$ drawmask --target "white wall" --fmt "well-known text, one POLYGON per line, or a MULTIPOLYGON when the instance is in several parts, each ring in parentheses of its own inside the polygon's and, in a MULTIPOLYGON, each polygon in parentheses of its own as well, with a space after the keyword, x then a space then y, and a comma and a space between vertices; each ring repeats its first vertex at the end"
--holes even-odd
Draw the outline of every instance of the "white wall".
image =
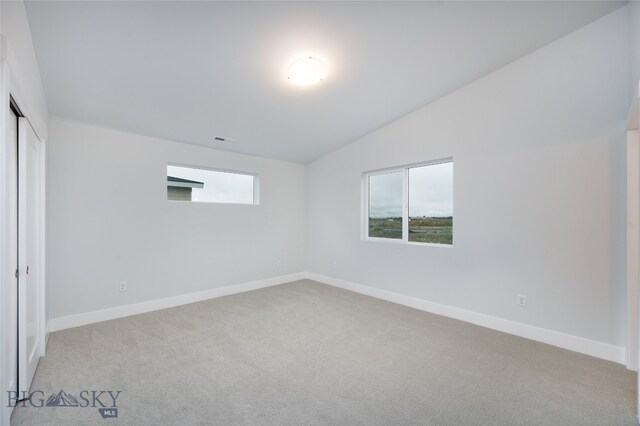
POLYGON ((624 260, 625 252, 625 122, 628 108, 629 42, 627 6, 351 144, 312 163, 308 168, 308 254, 310 271, 348 281, 619 346, 624 346, 625 318, 624 260), (441 158, 454 156, 454 247, 446 248, 361 241, 361 174, 365 171, 441 158), (528 307, 516 307, 516 294, 528 295, 528 307))
POLYGON ((59 317, 304 271, 306 241, 305 166, 297 164, 226 152, 59 120, 49 122, 48 177, 49 203, 47 212, 48 300, 51 319, 59 317), (258 173, 260 180, 260 202, 259 206, 203 203, 174 202, 166 200, 166 166, 168 162, 258 173), (128 293, 118 293, 119 281, 128 281, 128 293))
POLYGON ((20 92, 20 99, 16 99, 22 110, 27 116, 40 138, 46 138, 48 114, 47 106, 31 35, 29 23, 23 1, 1 1, 0 6, 0 34, 3 38, 2 59, 7 61, 12 73, 12 89, 20 92))
POLYGON ((630 21, 630 84, 632 90, 637 88, 640 77, 640 1, 636 0, 630 2, 626 8, 628 8, 628 14, 630 21))

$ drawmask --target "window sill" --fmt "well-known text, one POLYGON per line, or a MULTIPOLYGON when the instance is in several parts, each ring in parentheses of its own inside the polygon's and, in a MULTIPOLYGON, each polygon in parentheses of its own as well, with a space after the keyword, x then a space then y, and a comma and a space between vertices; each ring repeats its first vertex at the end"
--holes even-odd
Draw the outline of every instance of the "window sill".
POLYGON ((370 237, 366 237, 361 239, 362 241, 369 242, 374 242, 395 244, 402 245, 408 245, 426 247, 431 247, 452 248, 453 244, 424 243, 418 242, 407 241, 396 239, 380 238, 370 237))

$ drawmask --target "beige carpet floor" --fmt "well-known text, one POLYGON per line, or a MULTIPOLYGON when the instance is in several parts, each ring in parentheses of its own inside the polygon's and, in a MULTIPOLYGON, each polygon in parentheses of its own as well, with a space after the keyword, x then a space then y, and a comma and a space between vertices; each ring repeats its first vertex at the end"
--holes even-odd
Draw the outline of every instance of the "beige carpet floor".
MULTIPOLYGON (((103 419, 95 407, 16 407, 11 422, 18 425, 347 425, 635 425, 636 374, 613 363, 305 280, 179 307, 52 333, 46 357, 41 360, 31 391, 41 390, 45 398, 62 390, 82 403, 81 392, 95 390, 122 391, 117 398, 118 418, 103 419)), ((109 407, 111 399, 103 394, 99 399, 109 407)))

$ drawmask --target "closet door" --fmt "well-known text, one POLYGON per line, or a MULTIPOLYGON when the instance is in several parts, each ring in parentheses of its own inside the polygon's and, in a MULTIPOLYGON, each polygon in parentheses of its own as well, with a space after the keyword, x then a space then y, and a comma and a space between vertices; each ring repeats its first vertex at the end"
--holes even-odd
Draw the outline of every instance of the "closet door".
POLYGON ((40 329, 44 302, 41 298, 41 275, 38 269, 40 256, 39 249, 40 227, 39 223, 40 199, 40 142, 26 118, 19 118, 18 163, 18 255, 19 259, 18 300, 18 383, 19 391, 23 392, 29 390, 40 356, 40 340, 43 334, 40 329))
MULTIPOLYGON (((8 285, 3 293, 6 299, 3 303, 2 321, 6 323, 5 334, 5 367, 7 372, 4 378, 6 389, 11 395, 17 391, 18 373, 17 356, 18 334, 18 279, 15 274, 18 269, 18 231, 17 227, 18 219, 17 163, 18 137, 18 117, 10 107, 9 114, 6 169, 7 189, 7 218, 9 225, 6 237, 8 243, 6 243, 8 263, 6 281, 8 285)), ((14 407, 9 407, 10 413, 14 407)))

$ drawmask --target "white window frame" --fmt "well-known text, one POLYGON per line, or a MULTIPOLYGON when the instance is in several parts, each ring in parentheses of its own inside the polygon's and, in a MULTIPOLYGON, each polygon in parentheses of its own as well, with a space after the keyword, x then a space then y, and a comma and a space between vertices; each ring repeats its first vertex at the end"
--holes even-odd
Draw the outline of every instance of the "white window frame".
POLYGON ((166 190, 167 166, 171 166, 195 169, 241 175, 249 176, 253 176, 253 203, 236 203, 226 202, 204 201, 187 201, 171 200, 167 199, 167 201, 177 203, 209 204, 218 205, 231 205, 254 206, 260 205, 260 179, 257 173, 242 171, 209 167, 190 164, 169 162, 165 166, 164 171, 165 181, 164 179, 165 191, 165 198, 166 196, 166 190))
MULTIPOLYGON (((425 243, 421 242, 409 241, 409 174, 409 169, 434 165, 454 162, 453 156, 439 159, 425 162, 414 163, 406 165, 368 171, 362 173, 362 219, 361 239, 365 241, 390 243, 395 244, 404 244, 431 247, 439 247, 452 248, 455 238, 453 238, 452 244, 425 243), (369 200, 370 191, 369 184, 369 177, 394 172, 403 172, 403 195, 402 218, 402 239, 398 239, 374 237, 369 237, 369 211, 370 207, 369 200)), ((455 165, 454 168, 454 180, 453 185, 455 188, 455 165)), ((455 214, 455 203, 454 201, 453 214, 455 214)))

